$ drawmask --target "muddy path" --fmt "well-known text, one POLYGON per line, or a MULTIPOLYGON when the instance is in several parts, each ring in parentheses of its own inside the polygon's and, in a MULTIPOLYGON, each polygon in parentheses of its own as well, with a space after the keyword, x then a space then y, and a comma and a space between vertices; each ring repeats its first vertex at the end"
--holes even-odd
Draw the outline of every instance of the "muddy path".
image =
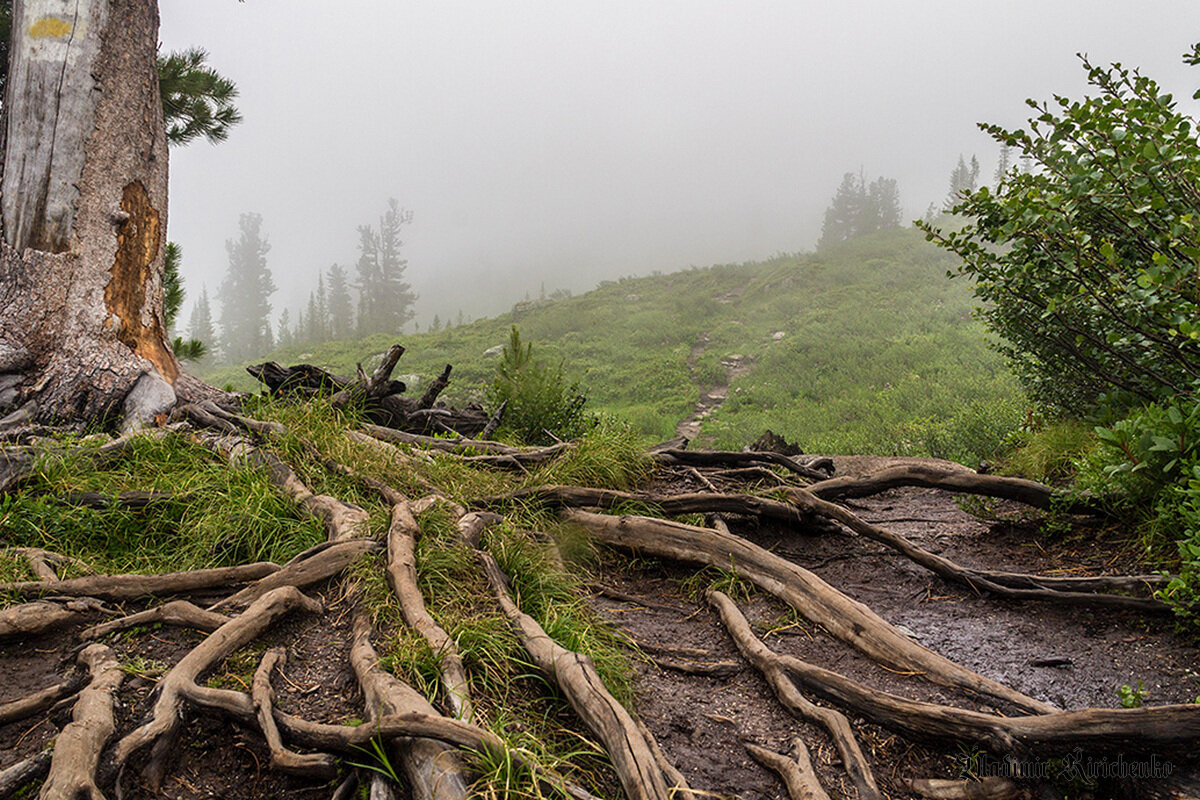
MULTIPOLYGON (((844 531, 817 535, 791 526, 729 516, 725 520, 736 533, 811 570, 928 647, 984 675, 1063 708, 1119 707, 1118 687, 1141 683, 1146 705, 1193 702, 1200 694, 1200 657, 1194 641, 1175 634, 1169 621, 1150 622, 1130 614, 988 599, 948 584, 889 550, 844 531)), ((788 716, 757 672, 740 659, 727 633, 699 595, 720 574, 670 562, 602 550, 589 577, 610 591, 589 598, 595 611, 641 647, 633 652, 638 679, 635 710, 653 732, 667 756, 703 796, 776 800, 786 796, 777 778, 748 757, 743 739, 783 752, 797 734, 808 743, 818 777, 834 799, 857 796, 825 731, 788 716), (734 660, 733 674, 698 676, 660 665, 666 661, 707 664, 734 660)), ((984 519, 966 512, 957 497, 938 490, 905 488, 848 503, 856 512, 964 565, 1050 574, 1129 572, 1136 553, 1090 528, 1052 539, 1045 534, 1042 520, 1009 502, 971 502, 964 505, 989 513, 984 519)), ((345 657, 350 635, 346 605, 336 582, 316 593, 329 612, 322 620, 297 616, 273 628, 255 647, 246 664, 227 663, 208 679, 212 687, 243 688, 258 654, 274 644, 286 644, 291 655, 276 687, 283 710, 333 724, 357 724, 363 700, 345 657)), ((135 785, 126 797, 221 798, 331 797, 330 783, 285 776, 268 768, 269 757, 256 731, 209 714, 192 714, 184 729, 167 783, 159 794, 135 785)), ((977 698, 884 668, 747 585, 725 584, 769 647, 846 675, 870 687, 913 698, 983 711, 994 710, 977 698)), ((906 778, 956 778, 982 751, 966 743, 918 742, 851 716, 855 732, 886 798, 910 798, 906 778)), ((118 693, 118 724, 128 729, 147 712, 161 671, 204 637, 197 632, 165 627, 115 637, 111 643, 124 663, 139 667, 118 693)), ((1184 750, 1130 756, 1137 765, 1152 757, 1171 773, 1166 780, 1113 778, 1088 786, 1030 783, 1031 798, 1200 797, 1200 758, 1184 750)), ((0 646, 0 701, 18 697, 68 671, 77 649, 76 628, 0 646)), ((67 721, 66 709, 0 727, 0 770, 48 746, 67 721)), ((653 488, 668 494, 706 489, 687 469, 663 468, 653 488)), ((896 460, 849 457, 834 459, 839 474, 866 473, 896 460)), ((1123 753, 1077 753, 1086 765, 1123 753)), ((614 784, 593 787, 607 796, 620 796, 614 784)))
MULTIPOLYGON (((712 445, 699 437, 703 420, 712 415, 728 398, 731 383, 737 378, 750 372, 750 360, 739 354, 733 354, 720 361, 724 371, 724 379, 717 384, 702 390, 692 412, 677 424, 675 430, 676 437, 682 437, 694 443, 694 448, 712 445)), ((710 341, 706 333, 691 348, 687 361, 687 366, 695 382, 699 385, 697 365, 699 358, 705 353, 710 341)))
MULTIPOLYGON (((983 598, 949 584, 889 550, 846 533, 815 536, 735 517, 727 519, 734 531, 818 574, 922 643, 980 673, 1063 708, 1120 707, 1119 686, 1143 684, 1145 705, 1195 702, 1200 695, 1200 653, 1192 640, 1176 634, 1170 621, 1149 623, 1132 615, 983 598)), ((645 659, 638 662, 640 711, 666 752, 695 786, 734 798, 786 798, 775 776, 749 758, 740 741, 744 738, 785 753, 793 736, 801 735, 809 745, 817 775, 833 797, 856 796, 826 732, 788 716, 761 677, 750 668, 722 678, 685 675, 645 659)), ((1048 573, 1098 572, 1113 566, 1112 549, 1094 547, 1092 530, 1053 540, 1016 505, 999 502, 988 506, 993 519, 981 519, 963 510, 954 496, 937 490, 905 488, 853 503, 858 513, 962 564, 1048 573)), ((682 646, 707 653, 698 661, 737 659, 737 652, 715 614, 700 600, 692 570, 668 563, 633 562, 616 556, 605 560, 606 581, 648 601, 651 607, 599 597, 594 601, 604 616, 653 654, 656 645, 682 646)), ((793 614, 776 600, 753 591, 743 604, 750 620, 769 647, 841 673, 874 688, 916 699, 990 711, 979 699, 883 668, 793 614)), ((956 778, 978 749, 968 745, 916 743, 852 716, 851 721, 887 797, 911 797, 902 782, 909 778, 956 778)), ((1045 797, 1200 797, 1200 758, 1189 752, 1162 752, 1152 756, 1172 774, 1168 781, 1111 780, 1064 795, 1042 786, 1045 797)), ((684 474, 672 477, 674 491, 703 490, 684 474)), ((877 459, 838 459, 840 473, 850 466, 878 466, 877 459)), ((1084 765, 1120 755, 1077 753, 1084 765)))

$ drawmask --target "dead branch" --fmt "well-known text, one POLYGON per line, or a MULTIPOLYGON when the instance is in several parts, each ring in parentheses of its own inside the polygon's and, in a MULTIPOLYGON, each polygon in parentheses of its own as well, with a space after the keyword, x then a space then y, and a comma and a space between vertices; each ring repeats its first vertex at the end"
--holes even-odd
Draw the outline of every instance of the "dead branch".
POLYGON ((77 597, 93 597, 116 601, 134 600, 145 596, 166 596, 191 593, 255 580, 277 571, 280 565, 268 562, 258 562, 250 564, 152 575, 131 574, 84 576, 65 580, 0 583, 0 591, 24 597, 58 595, 77 597))
POLYGON ((712 530, 651 518, 625 515, 618 517, 568 509, 559 513, 564 520, 584 526, 600 543, 668 558, 730 569, 787 603, 807 619, 825 627, 831 634, 884 664, 897 669, 919 672, 927 679, 991 697, 1034 713, 1049 713, 1057 709, 978 674, 912 641, 861 603, 857 603, 810 572, 742 538, 712 530))
POLYGON ((481 440, 488 440, 493 436, 501 423, 505 414, 509 400, 504 400, 492 415, 483 429, 477 434, 477 438, 481 440))
POLYGON ((570 443, 562 443, 540 448, 521 448, 505 445, 495 442, 461 437, 457 439, 444 439, 405 432, 375 425, 364 424, 362 428, 363 432, 375 438, 394 444, 406 444, 427 449, 433 449, 455 454, 468 456, 480 454, 513 456, 525 464, 541 463, 555 457, 570 446, 570 443))
POLYGON ((431 382, 429 386, 417 402, 416 410, 420 410, 431 409, 441 393, 449 385, 449 377, 453 367, 448 363, 436 379, 431 382))
MULTIPOLYGON (((825 500, 804 489, 790 488, 785 490, 790 501, 804 512, 837 521, 862 536, 881 543, 947 580, 978 591, 1018 600, 1049 600, 1058 603, 1131 609, 1146 613, 1171 613, 1170 607, 1156 599, 1076 591, 1064 587, 1080 585, 1070 579, 1050 579, 1044 584, 1039 576, 996 572, 965 568, 946 558, 920 548, 904 537, 889 530, 865 521, 844 507, 825 500), (1023 585, 1015 587, 1008 583, 1013 581, 1023 585)), ((1105 585, 1127 589, 1137 586, 1144 590, 1149 587, 1139 578, 1089 579, 1089 583, 1105 585)))
MULTIPOLYGON (((794 737, 791 758, 758 746, 748 741, 743 740, 743 745, 753 758, 765 767, 773 770, 780 776, 792 800, 829 800, 829 796, 821 786, 813 770, 807 748, 799 737, 794 737)), ((863 796, 860 791, 860 800, 863 796)))
POLYGON ((669 465, 698 466, 738 467, 750 465, 777 465, 812 481, 822 481, 828 478, 827 474, 793 458, 776 453, 763 451, 740 452, 728 451, 693 451, 681 449, 656 449, 649 454, 656 463, 669 465))
POLYGON ((1082 514, 1093 514, 1100 510, 1092 499, 1071 497, 1046 485, 1024 479, 982 474, 961 466, 950 467, 927 464, 908 464, 883 469, 863 477, 844 476, 824 479, 810 485, 807 489, 818 497, 828 500, 863 497, 899 487, 910 486, 933 488, 1012 500, 1040 509, 1054 509, 1082 514))
POLYGON ((739 626, 740 613, 728 596, 715 590, 705 593, 709 603, 718 609, 739 651, 765 678, 782 705, 798 717, 822 726, 828 732, 838 751, 848 774, 857 789, 859 800, 879 800, 881 795, 873 774, 847 718, 839 711, 814 704, 798 691, 766 646, 752 635, 747 636, 749 626, 739 626))
POLYGON ((150 744, 155 744, 147 769, 148 784, 157 792, 161 781, 170 742, 180 723, 180 713, 186 687, 194 684, 198 676, 253 640, 278 619, 296 609, 301 609, 310 613, 321 613, 321 604, 307 597, 294 587, 286 586, 270 591, 252 603, 245 611, 216 630, 189 652, 161 679, 157 688, 158 696, 148 720, 121 739, 116 746, 113 757, 115 767, 120 769, 133 753, 150 744))
POLYGON ((81 691, 74 707, 72 721, 57 735, 49 773, 39 795, 39 800, 77 800, 84 797, 94 800, 104 800, 96 782, 96 772, 103 749, 114 732, 114 695, 125 677, 113 652, 105 645, 91 644, 80 653, 79 660, 88 667, 92 681, 81 691))
POLYGON ((79 633, 82 640, 98 639, 114 632, 128 629, 137 626, 158 623, 186 627, 208 632, 214 631, 230 620, 226 616, 202 609, 187 601, 178 600, 168 602, 159 606, 90 627, 79 633))
POLYGON ((492 556, 483 551, 476 551, 478 560, 502 609, 534 663, 557 684, 581 719, 604 746, 613 764, 626 795, 631 800, 654 798, 666 800, 672 796, 673 791, 650 747, 630 715, 607 691, 589 658, 565 649, 552 640, 533 618, 521 612, 507 591, 507 580, 492 556))
POLYGON ((302 754, 289 750, 283 744, 273 714, 273 703, 274 695, 270 680, 271 673, 278 666, 282 666, 286 659, 286 651, 280 647, 275 647, 265 653, 254 675, 252 683, 252 695, 259 723, 269 748, 272 767, 289 774, 299 775, 325 781, 332 779, 336 773, 336 764, 332 756, 322 753, 302 754))

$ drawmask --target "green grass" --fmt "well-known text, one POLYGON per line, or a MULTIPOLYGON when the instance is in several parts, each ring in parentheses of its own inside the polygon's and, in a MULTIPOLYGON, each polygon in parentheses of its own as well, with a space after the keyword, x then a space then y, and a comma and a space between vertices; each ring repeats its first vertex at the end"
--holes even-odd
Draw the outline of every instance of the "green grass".
MULTIPOLYGON (((765 262, 719 265, 664 275, 608 281, 587 294, 538 304, 535 308, 432 333, 309 345, 262 355, 282 363, 311 362, 349 376, 360 359, 367 366, 397 338, 408 348, 396 374, 415 373, 426 383, 448 362, 455 366, 446 399, 455 403, 482 400, 499 358, 483 356, 488 348, 505 343, 513 324, 547 364, 564 363, 568 379, 580 381, 593 409, 625 419, 645 442, 673 437, 675 424, 690 413, 700 394, 725 380, 720 360, 735 353, 744 356, 750 372, 734 381, 727 403, 703 423, 702 436, 706 443, 738 450, 769 427, 811 452, 941 456, 970 462, 997 457, 1005 435, 1023 419, 1026 403, 1000 356, 989 349, 984 327, 972 318, 971 283, 945 277, 953 258, 925 242, 918 231, 898 230, 865 237, 819 254, 783 255, 765 262), (688 355, 703 336, 708 342, 691 366, 688 355)), ((209 372, 208 379, 254 391, 255 383, 238 364, 209 372)))

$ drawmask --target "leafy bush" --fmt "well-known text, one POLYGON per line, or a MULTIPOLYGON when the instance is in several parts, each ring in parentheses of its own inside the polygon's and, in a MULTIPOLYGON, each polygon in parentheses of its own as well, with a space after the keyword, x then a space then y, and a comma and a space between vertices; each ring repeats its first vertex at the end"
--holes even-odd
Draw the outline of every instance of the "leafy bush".
POLYGON ((1076 420, 1064 420, 1046 424, 1034 430, 1020 430, 1011 435, 1006 443, 1013 449, 1005 458, 1005 473, 1046 483, 1054 483, 1072 477, 1076 470, 1076 462, 1096 445, 1097 439, 1090 427, 1076 420))
POLYGON ((588 429, 588 419, 584 411, 586 400, 577 382, 568 383, 561 362, 554 368, 533 357, 533 344, 522 342, 517 327, 513 326, 494 379, 488 391, 488 402, 493 409, 507 403, 501 428, 525 444, 552 444, 555 439, 571 439, 579 437, 588 429))
POLYGON ((1179 562, 1177 575, 1160 594, 1161 598, 1172 605, 1182 619, 1200 623, 1200 402, 1183 398, 1160 404, 1150 404, 1110 426, 1095 428, 1101 446, 1081 464, 1079 486, 1095 493, 1110 496, 1118 509, 1140 520, 1147 547, 1150 551, 1174 550, 1169 560, 1179 562))
POLYGON ((1118 64, 1100 69, 1083 58, 1089 82, 1099 93, 1078 102, 1055 96, 1053 103, 1026 102, 1037 112, 1028 131, 980 125, 1001 144, 1019 149, 1037 168, 1007 173, 994 192, 986 187, 964 197, 954 211, 968 220, 961 230, 947 233, 922 223, 931 240, 963 257, 959 272, 976 278, 976 295, 987 303, 981 313, 988 325, 1006 341, 1000 346, 1035 401, 1072 412, 1113 392, 1124 407, 1194 392, 1200 365, 1200 303, 1195 277, 1200 254, 1200 151, 1195 124, 1154 81, 1118 64))

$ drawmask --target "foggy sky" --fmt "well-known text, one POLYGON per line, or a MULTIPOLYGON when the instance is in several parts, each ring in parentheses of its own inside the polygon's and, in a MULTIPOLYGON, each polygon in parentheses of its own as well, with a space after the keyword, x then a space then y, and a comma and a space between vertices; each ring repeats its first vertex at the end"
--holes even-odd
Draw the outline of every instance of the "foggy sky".
POLYGON ((203 46, 215 68, 238 83, 243 121, 224 144, 195 143, 172 150, 169 237, 183 246, 187 317, 203 283, 213 297, 228 263, 223 242, 236 236, 239 213, 261 212, 276 284, 273 307, 302 308, 319 272, 338 262, 353 272, 358 225, 377 222, 391 196, 415 214, 403 237, 421 317, 496 314, 541 286, 584 291, 604 278, 755 259, 813 248, 827 204, 847 170, 897 179, 908 219, 944 198, 958 154, 979 156, 984 178, 995 170, 997 148, 974 124, 982 120, 1019 127, 1028 116, 1025 97, 1081 96, 1086 85, 1075 52, 1137 66, 1184 99, 1200 84, 1200 70, 1183 66, 1178 58, 1200 35, 1200 5, 1194 2, 974 2, 783 2, 692 0, 462 2, 161 0, 163 50, 203 46))

